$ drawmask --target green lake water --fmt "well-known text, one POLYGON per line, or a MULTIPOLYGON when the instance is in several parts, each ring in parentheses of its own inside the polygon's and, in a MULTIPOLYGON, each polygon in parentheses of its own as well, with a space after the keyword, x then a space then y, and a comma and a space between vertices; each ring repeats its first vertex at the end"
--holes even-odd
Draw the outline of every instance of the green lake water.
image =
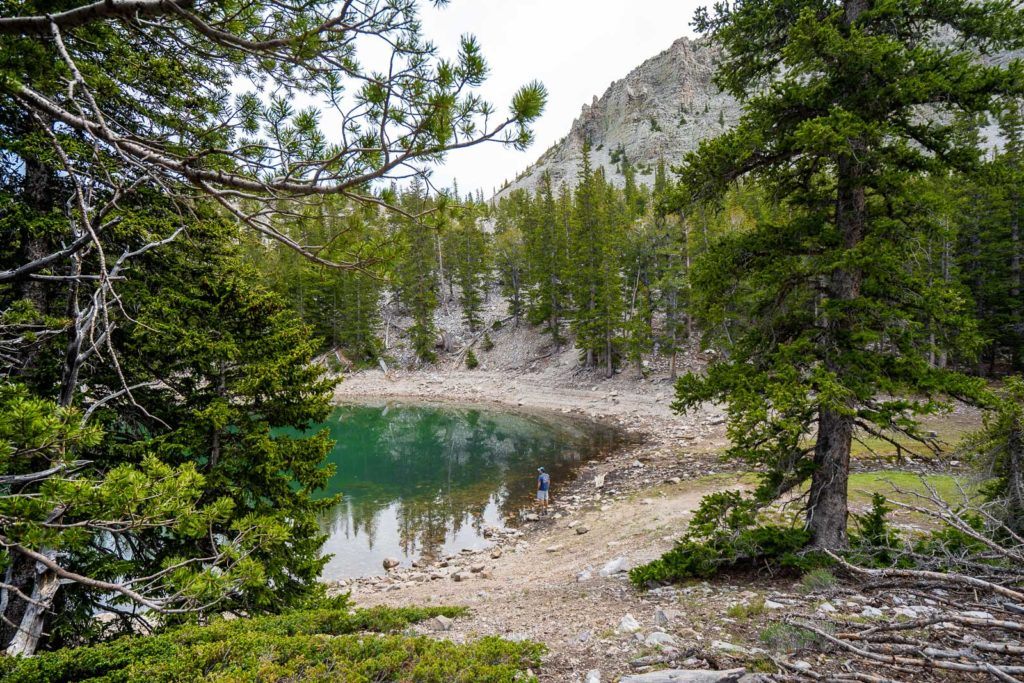
POLYGON ((407 564, 420 557, 437 557, 486 544, 482 532, 485 526, 500 527, 513 523, 524 509, 534 504, 536 468, 543 465, 552 475, 552 496, 558 496, 559 485, 571 479, 577 466, 617 445, 620 436, 612 429, 584 421, 471 408, 392 404, 339 407, 325 424, 336 444, 329 458, 337 470, 323 496, 341 494, 341 500, 322 521, 329 536, 323 551, 333 555, 322 576, 327 580, 382 573, 382 561, 392 556, 407 564))

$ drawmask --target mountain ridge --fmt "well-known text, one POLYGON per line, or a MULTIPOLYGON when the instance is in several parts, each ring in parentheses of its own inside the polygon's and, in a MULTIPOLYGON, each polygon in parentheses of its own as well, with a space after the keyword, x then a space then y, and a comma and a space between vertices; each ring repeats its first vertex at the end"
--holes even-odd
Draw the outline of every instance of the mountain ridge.
POLYGON ((574 187, 582 159, 584 142, 590 141, 592 167, 605 169, 606 176, 617 186, 624 185, 623 160, 627 159, 635 167, 637 183, 652 185, 658 161, 663 158, 668 164, 675 163, 705 139, 720 134, 739 119, 740 107, 735 99, 719 90, 712 81, 721 50, 708 40, 683 37, 674 41, 669 48, 646 60, 622 78, 612 82, 602 95, 583 105, 580 114, 573 122, 567 135, 550 147, 531 165, 496 193, 495 198, 499 199, 518 189, 534 192, 544 172, 550 173, 555 188, 563 184, 574 187))

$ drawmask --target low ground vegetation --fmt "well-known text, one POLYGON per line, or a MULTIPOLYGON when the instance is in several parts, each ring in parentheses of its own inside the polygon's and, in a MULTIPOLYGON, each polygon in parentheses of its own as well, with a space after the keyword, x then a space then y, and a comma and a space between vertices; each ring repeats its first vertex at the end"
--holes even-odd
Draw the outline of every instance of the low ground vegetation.
POLYGON ((544 647, 531 642, 511 642, 490 636, 465 645, 402 633, 413 624, 437 617, 455 618, 466 610, 454 607, 353 609, 344 596, 276 616, 217 621, 205 626, 183 626, 145 637, 126 637, 99 645, 46 653, 28 659, 0 658, 0 678, 11 683, 104 682, 144 683, 198 681, 345 681, 351 683, 382 681, 429 683, 497 683, 532 680, 525 670, 537 666, 544 647))

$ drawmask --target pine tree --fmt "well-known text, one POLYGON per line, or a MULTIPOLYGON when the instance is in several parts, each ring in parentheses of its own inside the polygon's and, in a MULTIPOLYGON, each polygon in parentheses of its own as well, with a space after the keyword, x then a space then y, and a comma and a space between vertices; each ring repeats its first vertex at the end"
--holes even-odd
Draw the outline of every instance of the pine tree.
POLYGON ((654 284, 659 293, 659 304, 664 316, 663 328, 659 340, 659 348, 670 357, 670 378, 677 378, 677 356, 691 333, 690 317, 688 312, 689 296, 689 276, 691 261, 691 248, 689 242, 689 223, 682 217, 669 213, 665 204, 669 197, 669 184, 663 159, 659 159, 656 171, 650 216, 654 236, 657 264, 654 284))
POLYGON ((948 193, 962 197, 953 219, 959 230, 958 259, 962 266, 961 275, 974 300, 981 331, 987 342, 977 366, 978 374, 995 374, 1002 360, 1004 366, 1017 373, 1024 369, 1024 289, 1022 281, 1022 265, 1024 261, 1024 240, 1021 226, 1024 221, 1024 195, 1021 190, 1024 174, 1024 119, 1019 102, 1005 102, 997 117, 1005 144, 1001 150, 977 172, 966 178, 960 191, 948 193))
POLYGON ((644 357, 654 349, 654 339, 651 321, 652 315, 650 300, 650 294, 646 286, 637 287, 625 324, 625 337, 624 342, 626 358, 636 366, 639 377, 645 377, 644 357))
POLYGON ((457 219, 452 225, 446 237, 449 247, 446 251, 450 254, 449 265, 451 276, 459 288, 460 303, 463 313, 463 319, 470 332, 477 332, 481 323, 481 311, 486 283, 486 276, 490 269, 490 249, 487 238, 479 224, 479 211, 476 207, 470 206, 462 211, 457 219))
POLYGON ((584 355, 586 367, 595 367, 601 361, 609 378, 614 372, 617 337, 621 323, 622 303, 621 239, 626 221, 626 211, 623 201, 613 186, 606 182, 602 171, 593 172, 590 165, 589 145, 585 145, 579 183, 574 198, 570 242, 570 287, 573 296, 574 308, 572 327, 576 337, 576 346, 584 355))
POLYGON ((908 268, 919 227, 904 220, 921 206, 907 200, 916 174, 973 162, 975 151, 962 145, 959 114, 988 111, 997 96, 1020 94, 1022 69, 1018 61, 1005 68, 980 63, 971 49, 1018 48, 1024 41, 1024 15, 1012 2, 960 0, 942 3, 845 1, 787 2, 773 1, 724 5, 699 13, 695 24, 722 44, 726 54, 716 81, 742 101, 745 112, 737 127, 691 154, 682 169, 683 205, 721 195, 725 181, 750 175, 762 181, 789 213, 783 220, 760 219, 754 230, 727 239, 703 263, 698 277, 706 330, 716 329, 733 312, 745 323, 720 341, 729 357, 711 366, 705 378, 690 376, 679 382, 677 407, 684 408, 714 397, 729 402, 734 453, 757 461, 767 473, 761 493, 768 498, 811 478, 806 521, 816 547, 841 548, 847 544, 847 487, 851 442, 857 429, 886 438, 899 431, 921 439, 914 416, 940 409, 942 392, 963 396, 977 391, 977 384, 927 363, 925 325, 935 329, 962 322, 963 306, 934 310, 929 303, 956 299, 928 293, 936 284, 908 268), (922 107, 928 109, 929 123, 921 124, 922 107))
POLYGON ((522 232, 518 225, 505 225, 496 232, 494 239, 494 261, 502 294, 508 300, 515 327, 519 325, 525 309, 524 292, 526 266, 525 251, 525 244, 522 232))
POLYGON ((529 298, 530 320, 531 324, 545 324, 557 348, 563 341, 560 330, 565 307, 564 282, 566 278, 567 246, 567 235, 559 220, 558 210, 549 174, 545 173, 541 178, 536 195, 527 207, 529 218, 524 221, 526 256, 530 294, 529 298))
MULTIPOLYGON (((410 342, 418 358, 426 363, 436 359, 435 349, 437 337, 434 315, 438 302, 437 292, 439 285, 438 262, 438 251, 436 241, 437 229, 424 219, 413 219, 403 217, 396 219, 399 244, 395 268, 395 279, 400 299, 413 321, 408 331, 410 342)), ((415 183, 402 197, 403 206, 414 216, 426 206, 427 200, 419 183, 415 183)))

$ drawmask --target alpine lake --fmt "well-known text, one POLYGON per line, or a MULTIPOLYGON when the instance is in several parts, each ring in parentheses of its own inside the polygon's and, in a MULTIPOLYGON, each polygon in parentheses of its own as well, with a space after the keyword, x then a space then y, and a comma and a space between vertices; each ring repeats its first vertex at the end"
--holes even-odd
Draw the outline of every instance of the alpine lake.
POLYGON ((623 441, 617 429, 590 421, 568 417, 434 404, 383 403, 339 406, 325 424, 314 426, 310 431, 328 430, 335 444, 329 458, 336 472, 321 496, 341 496, 321 521, 328 538, 323 551, 332 556, 322 575, 328 581, 383 573, 384 558, 396 558, 405 566, 417 559, 433 559, 488 544, 482 530, 513 525, 535 502, 537 468, 543 466, 552 476, 552 497, 558 497, 560 486, 572 480, 581 464, 608 452, 623 441))

